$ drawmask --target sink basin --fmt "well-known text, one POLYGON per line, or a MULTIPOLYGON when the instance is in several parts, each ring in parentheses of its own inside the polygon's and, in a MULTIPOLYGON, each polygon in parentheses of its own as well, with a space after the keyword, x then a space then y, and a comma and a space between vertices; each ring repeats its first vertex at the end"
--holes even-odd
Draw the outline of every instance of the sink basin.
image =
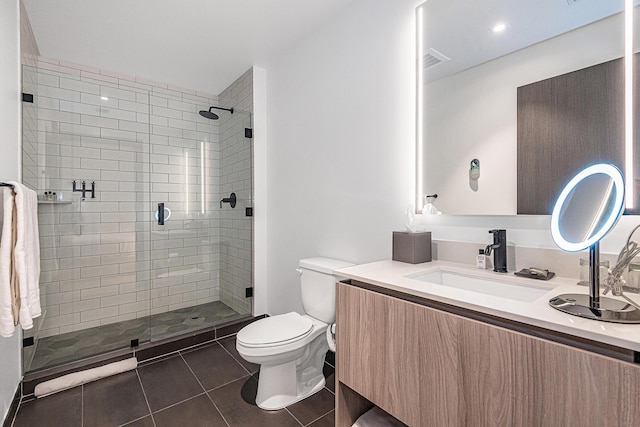
POLYGON ((551 285, 538 282, 524 284, 519 282, 504 280, 508 278, 492 279, 484 277, 480 277, 447 270, 441 269, 435 271, 416 273, 406 276, 405 277, 421 281, 477 293, 505 298, 525 302, 532 302, 546 294, 555 287, 551 285))

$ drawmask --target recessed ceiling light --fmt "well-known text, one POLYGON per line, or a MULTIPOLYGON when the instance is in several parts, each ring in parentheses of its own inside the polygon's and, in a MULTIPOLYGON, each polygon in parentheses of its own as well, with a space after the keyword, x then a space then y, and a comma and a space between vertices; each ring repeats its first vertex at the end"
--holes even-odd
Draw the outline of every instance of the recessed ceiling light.
POLYGON ((493 26, 492 30, 494 33, 498 33, 502 32, 506 29, 506 25, 503 23, 499 23, 493 26))
POLYGON ((100 99, 104 101, 108 101, 109 99, 109 98, 105 96, 101 96, 100 99))

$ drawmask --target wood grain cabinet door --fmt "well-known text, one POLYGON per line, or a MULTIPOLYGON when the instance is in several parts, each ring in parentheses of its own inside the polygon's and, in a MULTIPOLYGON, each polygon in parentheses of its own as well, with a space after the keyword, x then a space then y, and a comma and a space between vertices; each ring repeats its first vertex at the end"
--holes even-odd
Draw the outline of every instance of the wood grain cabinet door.
POLYGON ((366 290, 340 284, 338 288, 337 347, 337 376, 339 381, 410 426, 427 426, 488 425, 488 394, 483 391, 487 382, 489 365, 481 349, 489 347, 489 331, 476 322, 366 290))
POLYGON ((416 338, 418 313, 415 309, 420 307, 407 307, 405 302, 368 291, 339 284, 337 299, 339 317, 336 318, 337 360, 337 375, 342 382, 361 395, 408 425, 419 425, 421 408, 418 396, 419 385, 417 373, 419 365, 419 350, 416 338))
MULTIPOLYGON (((640 366, 513 331, 349 285, 337 284, 337 380, 366 399, 410 426, 635 426, 640 425, 640 366)), ((338 407, 342 404, 338 385, 338 407)))
POLYGON ((516 426, 635 426, 640 424, 640 366, 593 353, 496 327, 488 326, 491 330, 490 374, 491 379, 490 396, 495 425, 516 426))

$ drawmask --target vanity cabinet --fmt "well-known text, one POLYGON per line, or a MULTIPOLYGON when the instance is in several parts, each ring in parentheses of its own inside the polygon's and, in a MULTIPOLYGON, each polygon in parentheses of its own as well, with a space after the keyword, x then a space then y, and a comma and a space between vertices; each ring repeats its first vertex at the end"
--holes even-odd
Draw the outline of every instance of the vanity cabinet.
POLYGON ((631 426, 640 424, 640 365, 623 361, 522 333, 346 283, 337 283, 336 426, 349 426, 371 406, 376 405, 410 426, 631 426))

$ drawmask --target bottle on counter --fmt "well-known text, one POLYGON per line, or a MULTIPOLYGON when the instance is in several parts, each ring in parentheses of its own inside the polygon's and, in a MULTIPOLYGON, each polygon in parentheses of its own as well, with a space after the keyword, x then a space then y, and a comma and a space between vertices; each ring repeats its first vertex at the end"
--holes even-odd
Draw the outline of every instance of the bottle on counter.
POLYGON ((479 269, 486 269, 486 259, 485 250, 483 249, 479 249, 479 252, 476 258, 476 267, 479 269))

